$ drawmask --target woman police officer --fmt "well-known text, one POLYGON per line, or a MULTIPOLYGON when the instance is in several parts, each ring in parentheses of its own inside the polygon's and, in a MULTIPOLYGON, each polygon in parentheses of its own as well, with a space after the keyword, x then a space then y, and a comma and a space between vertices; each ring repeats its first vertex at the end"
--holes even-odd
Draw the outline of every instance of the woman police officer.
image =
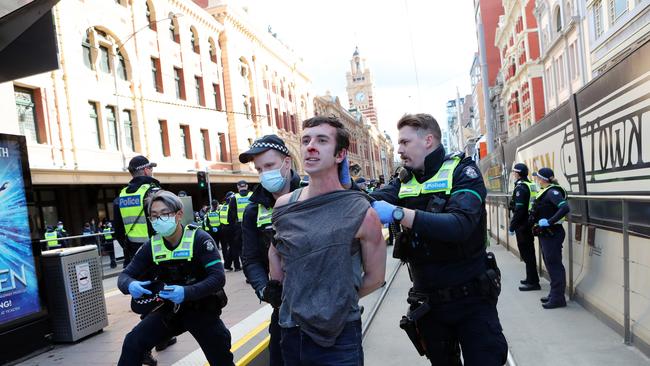
POLYGON ((548 296, 541 298, 542 306, 546 309, 551 309, 567 306, 564 294, 566 286, 566 278, 565 269, 562 263, 562 247, 565 234, 562 223, 570 210, 566 200, 567 196, 566 192, 558 183, 551 168, 543 168, 533 174, 540 189, 531 209, 530 220, 534 224, 533 233, 539 237, 543 258, 551 280, 551 288, 548 296))

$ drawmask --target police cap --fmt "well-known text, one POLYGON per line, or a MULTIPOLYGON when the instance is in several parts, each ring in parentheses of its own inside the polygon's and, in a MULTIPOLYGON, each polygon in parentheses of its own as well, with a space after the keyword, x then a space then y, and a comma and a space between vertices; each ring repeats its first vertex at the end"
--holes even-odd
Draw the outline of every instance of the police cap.
POLYGON ((528 168, 525 164, 521 163, 516 163, 518 164, 515 164, 512 170, 515 172, 519 173, 522 176, 528 176, 528 172, 529 172, 528 168))
POLYGON ((284 142, 281 138, 274 134, 266 135, 258 139, 251 145, 250 149, 244 152, 239 155, 239 159, 241 163, 247 163, 253 160, 255 156, 260 154, 268 150, 272 149, 277 151, 281 153, 286 156, 290 156, 289 151, 284 142))
POLYGON ((550 181, 554 177, 554 173, 552 169, 548 168, 542 168, 538 171, 534 173, 533 172, 533 176, 537 176, 546 181, 550 181))

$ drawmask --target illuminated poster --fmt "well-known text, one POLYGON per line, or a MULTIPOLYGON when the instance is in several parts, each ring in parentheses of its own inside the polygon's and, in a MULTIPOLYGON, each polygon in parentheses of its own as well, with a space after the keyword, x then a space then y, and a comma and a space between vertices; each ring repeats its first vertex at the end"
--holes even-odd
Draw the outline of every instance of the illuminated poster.
POLYGON ((12 321, 17 320, 41 311, 37 278, 31 242, 25 191, 25 183, 23 177, 23 159, 27 158, 24 148, 24 139, 19 139, 15 136, 0 134, 0 283, 0 326, 12 321))

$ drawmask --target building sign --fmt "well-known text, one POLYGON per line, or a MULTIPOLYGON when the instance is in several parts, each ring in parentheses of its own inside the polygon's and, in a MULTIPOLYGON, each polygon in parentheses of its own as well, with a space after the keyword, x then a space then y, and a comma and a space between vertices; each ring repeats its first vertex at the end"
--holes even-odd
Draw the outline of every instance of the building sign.
POLYGON ((24 137, 0 134, 0 213, 0 278, 0 326, 5 324, 31 315, 41 311, 37 277, 32 249, 32 244, 26 199, 24 174, 30 174, 22 170, 26 165, 27 156, 24 137))

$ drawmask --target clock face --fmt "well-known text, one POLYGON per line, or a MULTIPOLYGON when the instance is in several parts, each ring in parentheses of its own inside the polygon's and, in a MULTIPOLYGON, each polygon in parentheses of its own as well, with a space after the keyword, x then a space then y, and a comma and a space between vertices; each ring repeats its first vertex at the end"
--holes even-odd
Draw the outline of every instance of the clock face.
POLYGON ((365 99, 365 93, 363 92, 358 92, 355 96, 356 100, 359 102, 363 102, 365 99))

